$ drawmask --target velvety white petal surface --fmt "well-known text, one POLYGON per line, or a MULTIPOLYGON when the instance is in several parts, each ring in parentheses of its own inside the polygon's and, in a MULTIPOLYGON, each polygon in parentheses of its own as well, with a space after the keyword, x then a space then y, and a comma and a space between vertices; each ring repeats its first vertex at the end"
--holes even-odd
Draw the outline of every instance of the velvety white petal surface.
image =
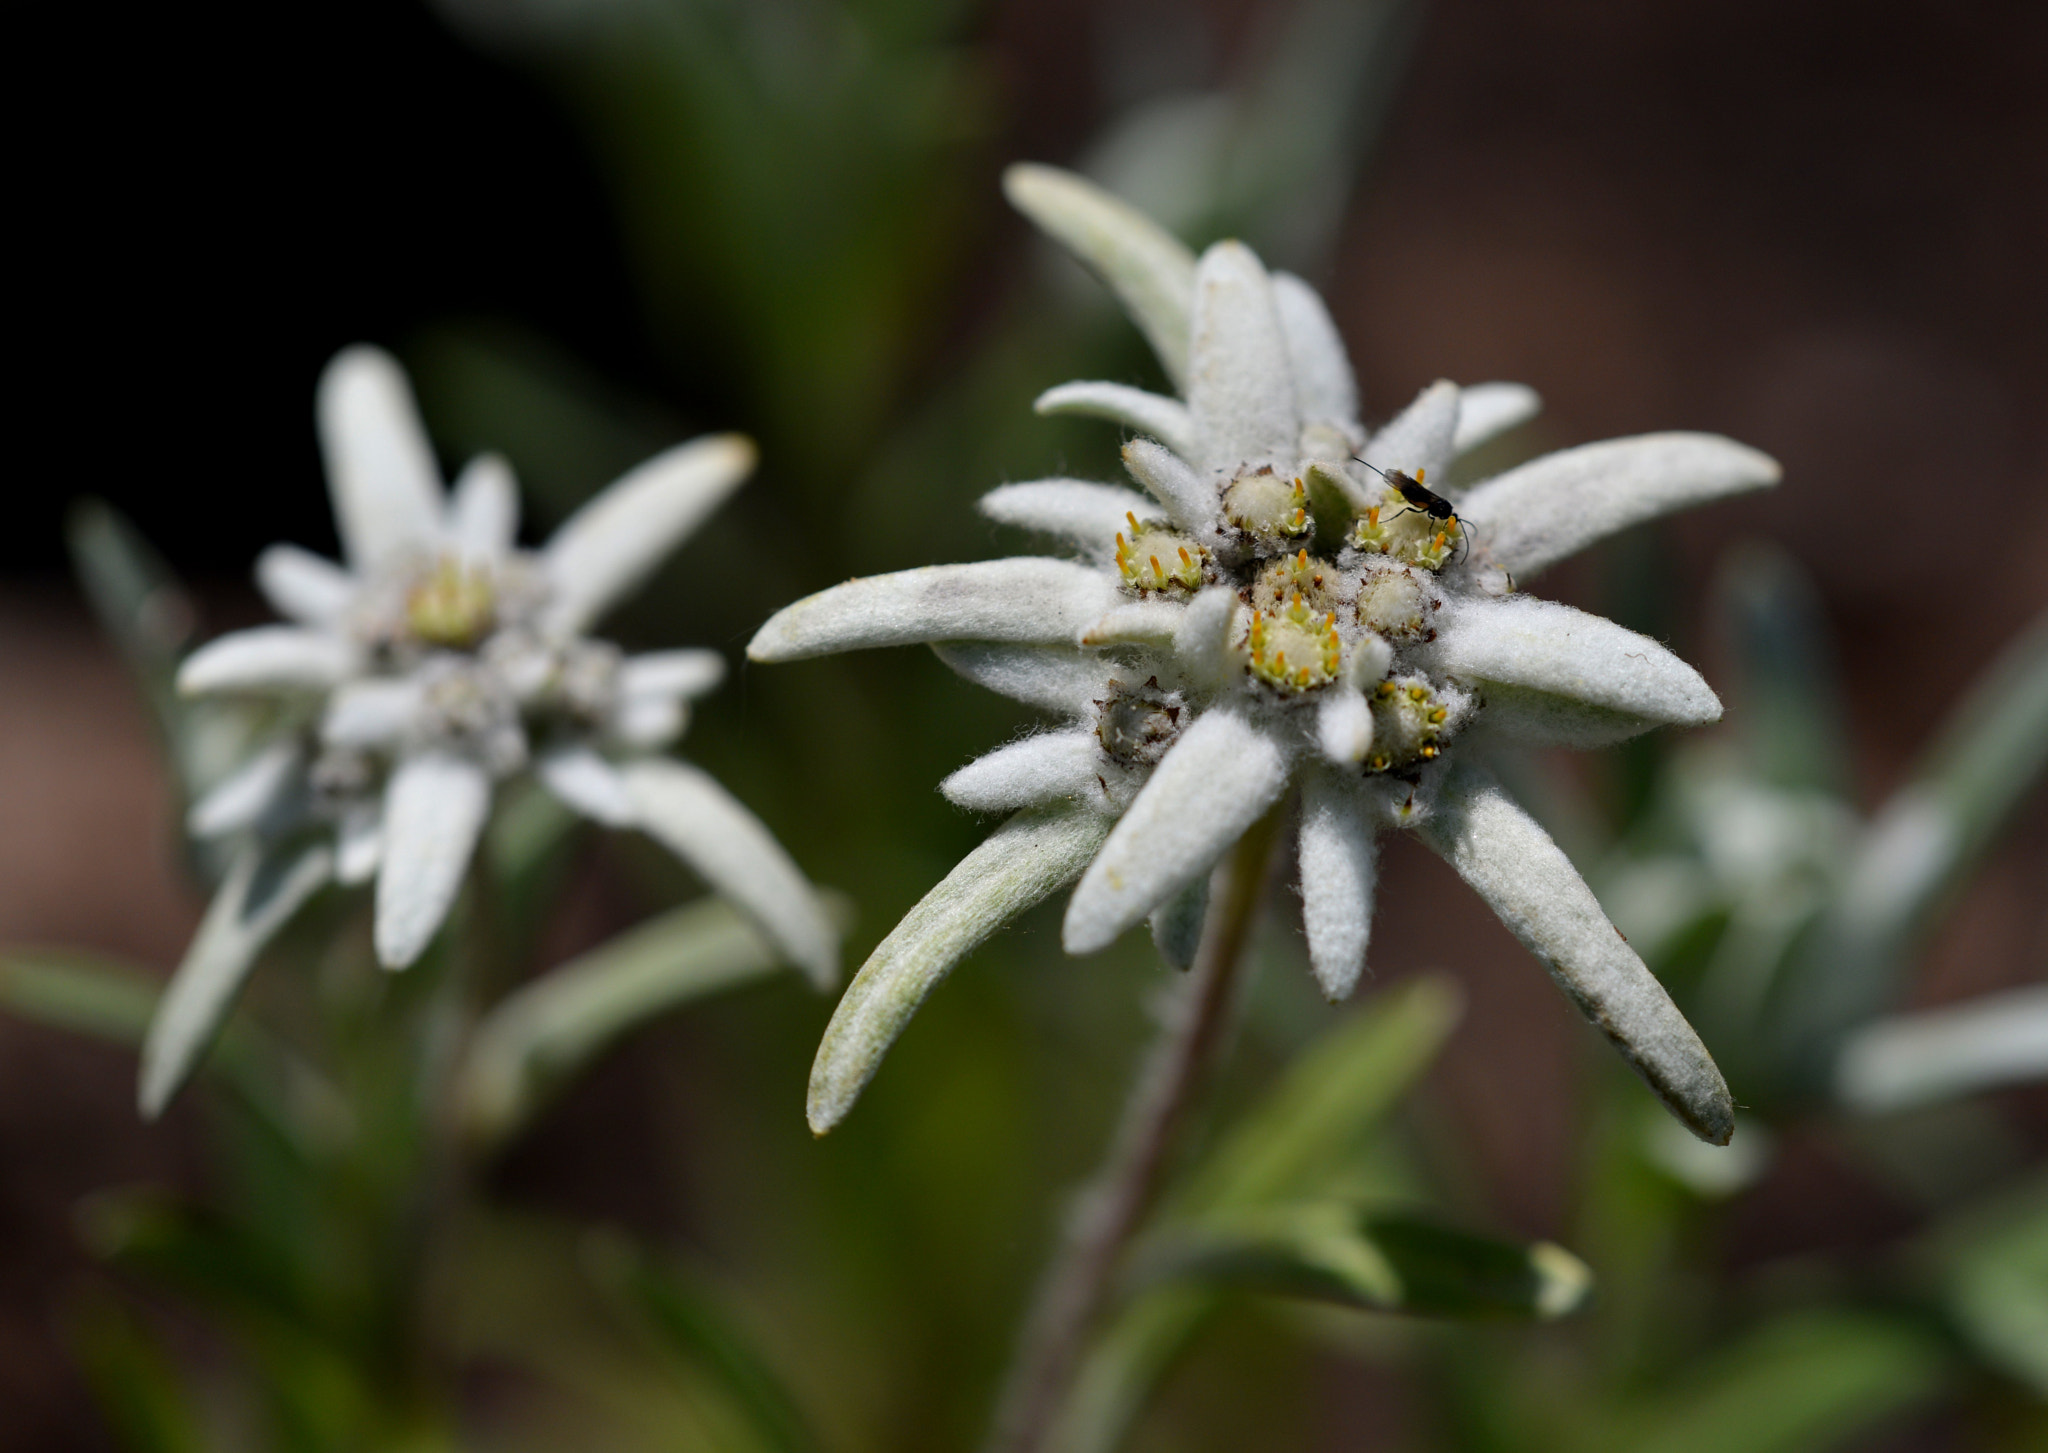
POLYGON ((1543 456, 1474 487, 1460 502, 1459 514, 1476 529, 1479 550, 1524 583, 1552 564, 1617 531, 1672 511, 1776 484, 1782 471, 1771 457, 1718 435, 1674 432, 1603 441, 1543 456))
POLYGON ((1319 294, 1300 278, 1283 271, 1271 275, 1271 286, 1285 340, 1289 364, 1300 412, 1304 421, 1330 423, 1355 431, 1358 407, 1355 381, 1342 339, 1319 294))
POLYGON ((1326 759, 1339 766, 1355 766, 1363 761, 1372 744, 1374 728, 1370 706, 1363 692, 1354 686, 1337 682, 1326 688, 1316 705, 1315 729, 1318 746, 1326 759))
POLYGON ((375 874, 382 858, 382 804, 376 800, 351 805, 342 812, 336 831, 336 862, 335 875, 338 882, 352 886, 369 882, 375 874))
POLYGON ((238 856, 214 898, 184 958, 156 1008, 142 1050, 138 1100, 143 1117, 154 1120, 190 1074, 216 1036, 263 947, 303 904, 332 878, 332 853, 324 846, 315 846, 273 857, 252 846, 238 856))
POLYGON ((320 724, 320 737, 327 745, 363 748, 389 746, 401 740, 421 718, 425 696, 423 688, 413 679, 374 678, 343 683, 329 699, 320 724))
POLYGON ((1453 454, 1463 454, 1535 417, 1540 412, 1541 400, 1534 390, 1518 383, 1492 382, 1463 387, 1460 391, 1459 408, 1452 444, 1453 454))
POLYGON ((1303 903, 1303 917, 1313 975, 1326 997, 1334 1002, 1351 996, 1365 968, 1376 887, 1376 837, 1364 791, 1358 783, 1334 771, 1320 768, 1304 774, 1299 835, 1299 880, 1303 903))
POLYGON ((614 707, 607 725, 610 735, 623 745, 640 750, 654 750, 671 744, 682 736, 688 720, 688 710, 684 703, 672 697, 643 694, 623 696, 614 707))
POLYGON ((222 836, 253 826, 276 804, 296 779, 303 766, 303 753, 296 739, 286 739, 271 743, 192 805, 186 819, 187 830, 193 837, 207 839, 222 836))
POLYGON ((330 688, 354 671, 358 659, 352 645, 334 634, 282 625, 256 627, 222 636, 194 651, 181 665, 176 682, 181 693, 192 695, 241 691, 314 690, 330 688))
POLYGON ((510 465, 501 455, 483 454, 472 460, 459 475, 452 489, 448 508, 447 537, 450 548, 473 560, 495 560, 508 554, 515 543, 519 518, 517 486, 510 465))
POLYGON ((934 987, 964 957, 998 929, 1074 879, 1102 842, 1109 824, 1100 813, 1085 809, 1026 813, 1005 824, 968 855, 891 930, 853 980, 826 1029, 811 1073, 807 1111, 811 1129, 822 1136, 844 1118, 909 1020, 934 987))
POLYGON ((1300 434, 1288 348, 1269 279, 1256 254, 1239 242, 1217 242, 1202 257, 1197 267, 1188 404, 1201 445, 1194 462, 1202 469, 1234 473, 1240 466, 1293 468, 1300 434))
POLYGON ((1564 697, 1621 714, 1664 724, 1702 725, 1719 719, 1722 710, 1718 699, 1695 670, 1658 643, 1607 620, 1555 602, 1520 595, 1495 598, 1448 598, 1434 620, 1438 638, 1418 652, 1433 670, 1456 677, 1499 682, 1564 697))
POLYGON ((337 526, 348 562, 359 572, 377 571, 410 557, 427 555, 439 546, 444 520, 440 471, 405 377, 396 361, 379 349, 360 345, 346 349, 327 365, 315 395, 318 429, 337 526))
POLYGON ((267 547, 258 558, 254 574, 259 588, 277 613, 298 624, 315 627, 331 627, 343 621, 355 597, 356 581, 347 571, 333 562, 287 543, 267 547))
POLYGON ((1074 893, 1065 919, 1064 940, 1068 953, 1083 954, 1102 949, 1212 864, 1277 799, 1287 783, 1288 763, 1276 741, 1234 710, 1219 707, 1197 718, 1172 746, 1111 833, 1074 893))
POLYGON ((1220 496, 1214 484, 1200 477, 1185 461, 1159 443, 1148 439, 1135 439, 1125 444, 1121 454, 1127 470, 1165 509, 1170 518, 1184 530, 1200 532, 1213 523, 1220 515, 1220 496))
POLYGON ((450 912, 489 811, 491 786, 487 771, 476 762, 451 752, 431 751, 404 758, 392 774, 384 795, 383 855, 377 881, 373 937, 378 959, 388 969, 405 969, 422 954, 450 912))
POLYGON ((1597 705, 1570 697, 1496 681, 1483 683, 1485 708, 1471 729, 1475 735, 1525 746, 1555 746, 1591 751, 1625 741, 1667 724, 1657 719, 1597 705))
POLYGON ((1568 858, 1538 825, 1486 774, 1466 764, 1455 769, 1439 796, 1436 812, 1418 829, 1423 839, 1455 868, 1548 971, 1585 1017, 1603 1031, 1672 1112, 1702 1140, 1725 1145, 1733 1130, 1733 1103, 1726 1085, 1706 1049, 1663 988, 1613 926, 1568 858))
POLYGON ((592 820, 614 827, 633 826, 636 821, 634 806, 620 773, 609 761, 587 746, 566 746, 543 753, 535 764, 536 775, 546 788, 563 803, 592 820))
POLYGON ((541 564, 555 593, 546 617, 548 630, 562 636, 582 631, 637 586, 744 480, 754 467, 757 455, 753 442, 738 434, 703 437, 669 450, 634 468, 575 512, 552 537, 541 553, 541 564))
POLYGON ((1192 967, 1198 953, 1205 928, 1210 894, 1210 876, 1199 876, 1149 915, 1149 923, 1156 948, 1165 962, 1175 969, 1186 970, 1192 967))
POLYGON ((1133 387, 1110 382, 1082 381, 1055 386, 1040 395, 1033 406, 1040 415, 1076 415, 1109 420, 1151 437, 1186 457, 1199 446, 1189 409, 1178 400, 1133 387))
POLYGON ((638 654, 621 663, 618 682, 619 693, 627 697, 649 696, 667 698, 694 699, 715 689, 726 675, 726 662, 719 652, 699 647, 638 654))
POLYGON ((1836 1061, 1834 1080, 1837 1097, 1862 1114, 1891 1114, 2000 1086, 2048 1079, 2048 985, 2037 985, 1979 997, 1948 1007, 1877 1019, 1848 1035, 1836 1061))
POLYGON ((1187 607, 1167 599, 1141 599, 1117 604, 1086 627, 1080 636, 1080 643, 1089 647, 1132 645, 1160 648, 1170 647, 1176 639, 1187 607))
POLYGON ((977 812, 1011 812, 1020 808, 1061 799, 1102 796, 1097 778, 1105 769, 1101 748, 1093 731, 1044 732, 1003 746, 956 771, 942 782, 939 789, 955 805, 977 812))
POLYGON ((1173 637, 1174 659, 1180 668, 1196 686, 1214 690, 1224 684, 1237 663, 1230 647, 1231 630, 1239 604, 1236 592, 1227 585, 1215 585, 1201 590, 1182 612, 1173 637))
POLYGON ((1360 457, 1380 470, 1400 470, 1414 476, 1425 473, 1435 478, 1424 483, 1439 483, 1453 456, 1453 445, 1460 409, 1460 389, 1450 381, 1440 380, 1424 389, 1412 404, 1371 438, 1360 457))
POLYGON ((1009 167, 1002 182, 1010 203, 1102 277, 1151 346, 1176 388, 1186 385, 1196 261, 1187 248, 1143 214, 1081 177, 1052 167, 1024 164, 1009 167))
POLYGON ((838 935, 815 891, 766 826, 709 775, 690 765, 669 758, 651 758, 623 765, 618 770, 640 827, 683 860, 719 894, 753 921, 765 937, 823 988, 830 985, 838 975, 838 935))
POLYGON ((1067 716, 1084 713, 1092 702, 1105 696, 1110 680, 1118 674, 1116 664, 1101 656, 1072 648, 973 643, 935 644, 934 651, 945 664, 966 679, 1005 696, 1067 716))
POLYGON ((981 497, 978 508, 988 517, 1000 523, 1047 534, 1105 555, 1111 553, 1116 533, 1129 531, 1128 515, 1134 515, 1141 523, 1163 521, 1167 516, 1156 500, 1119 487, 1077 480, 1049 479, 1003 485, 981 497))
POLYGON ((972 640, 1070 643, 1119 598, 1115 587, 1101 570, 1072 562, 1036 557, 1020 557, 969 564, 927 567, 849 581, 793 603, 771 617, 748 645, 748 657, 757 661, 789 661, 850 649, 951 640, 972 640))

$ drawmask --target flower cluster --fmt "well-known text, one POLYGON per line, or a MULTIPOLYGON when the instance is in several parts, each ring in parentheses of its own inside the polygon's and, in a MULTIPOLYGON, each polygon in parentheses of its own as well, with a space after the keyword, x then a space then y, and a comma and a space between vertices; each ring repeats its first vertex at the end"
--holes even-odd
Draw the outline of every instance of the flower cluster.
POLYGON ((178 1087, 268 935, 323 884, 375 882, 374 948, 381 963, 396 970, 416 961, 450 913, 501 782, 528 769, 563 803, 601 824, 646 830, 755 921, 770 942, 824 985, 836 976, 837 936, 811 887, 764 826, 702 771, 660 753, 683 733, 690 701, 720 683, 725 662, 708 649, 629 655, 587 633, 597 619, 650 573, 752 470, 754 447, 738 435, 704 437, 647 461, 586 504, 538 551, 519 548, 516 484, 502 458, 478 457, 446 492, 403 374, 387 354, 361 346, 338 355, 319 383, 318 424, 346 566, 279 544, 258 559, 257 584, 286 622, 232 633, 194 652, 178 676, 182 692, 240 694, 274 703, 283 725, 271 741, 192 808, 188 826, 198 838, 240 838, 245 844, 158 1016, 144 1060, 143 1106, 153 1114, 178 1087))
POLYGON ((1733 1122, 1728 1091, 1704 1046, 1606 916, 1568 859, 1488 772, 1486 754, 1497 743, 1602 746, 1659 725, 1712 722, 1721 706, 1699 675, 1658 643, 1580 611, 1517 593, 1540 570, 1605 535, 1669 510, 1773 483, 1779 471, 1768 457, 1720 437, 1672 432, 1552 453, 1466 490, 1449 484, 1458 456, 1535 413, 1536 397, 1520 386, 1434 384, 1380 430, 1361 426, 1351 367, 1315 291, 1229 241, 1196 256, 1117 200, 1063 172, 1020 166, 1006 180, 1012 201, 1108 282, 1150 340, 1178 398, 1107 382, 1069 383, 1043 395, 1038 411, 1100 416, 1132 431, 1122 455, 1134 489, 1063 478, 1002 486, 981 501, 990 518, 1053 538, 1064 553, 928 568, 849 582, 783 609, 749 645, 753 659, 773 662, 862 647, 929 641, 961 675, 1064 717, 1064 725, 1008 745, 956 772, 942 787, 956 804, 1015 815, 886 938, 844 997, 813 1070, 811 1121, 821 1132, 842 1117, 919 1001, 961 955, 1021 908, 1078 879, 1063 925, 1069 952, 1094 952, 1149 915, 1167 958, 1186 963, 1200 930, 1208 871, 1236 839, 1293 791, 1299 795, 1298 870, 1311 967, 1331 999, 1349 994, 1365 968, 1379 832, 1411 828, 1459 871, 1694 1133, 1724 1143, 1733 1122))

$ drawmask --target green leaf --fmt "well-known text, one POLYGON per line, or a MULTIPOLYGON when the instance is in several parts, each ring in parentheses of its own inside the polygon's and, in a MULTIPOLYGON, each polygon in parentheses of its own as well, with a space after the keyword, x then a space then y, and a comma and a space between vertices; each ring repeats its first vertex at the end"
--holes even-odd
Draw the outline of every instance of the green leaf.
POLYGON ((1892 1425, 1903 1411, 1935 1394, 1945 1377, 1945 1356, 1940 1347, 1908 1324, 1881 1316, 1817 1310, 1790 1314, 1766 1325, 1691 1369, 1671 1392, 1629 1415, 1606 1445, 1616 1453, 1823 1453, 1864 1432, 1892 1425))
POLYGON ((1345 1204, 1317 1203, 1273 1208, 1205 1222, 1198 1229, 1164 1233, 1148 1241, 1135 1258, 1133 1276, 1140 1281, 1181 1279, 1326 1301, 1377 1311, 1463 1318, 1516 1317, 1555 1319, 1580 1307, 1593 1285, 1590 1269, 1564 1249, 1547 1242, 1524 1246, 1471 1235, 1404 1214, 1370 1213, 1345 1204))
POLYGON ((1749 544, 1733 552, 1717 583, 1721 612, 1740 669, 1735 712, 1752 766, 1762 780, 1782 788, 1818 790, 1837 796, 1846 795, 1846 732, 1837 668, 1816 588, 1797 560, 1775 545, 1749 544))
POLYGON ((135 1314, 109 1296, 95 1296, 69 1319, 68 1340, 117 1445, 134 1453, 206 1453, 217 1444, 210 1438, 179 1372, 159 1340, 135 1314))
POLYGON ((136 1045, 142 1041, 163 986, 158 976, 139 966, 123 961, 71 951, 30 950, 0 958, 0 1008, 24 1019, 117 1044, 136 1045))
POLYGON ((1940 1253, 1946 1264, 1944 1298, 1951 1317, 1971 1345, 1989 1362, 2048 1400, 2048 1180, 2037 1180, 2009 1200, 1971 1215, 1967 1225, 1945 1232, 1940 1253))
POLYGON ((652 1018, 710 994, 770 975, 784 960, 749 921, 720 899, 708 898, 649 920, 538 978, 502 1000, 477 1024, 461 1079, 460 1098, 469 1129, 486 1141, 497 1141, 521 1126, 550 1093, 623 1035, 652 1018))

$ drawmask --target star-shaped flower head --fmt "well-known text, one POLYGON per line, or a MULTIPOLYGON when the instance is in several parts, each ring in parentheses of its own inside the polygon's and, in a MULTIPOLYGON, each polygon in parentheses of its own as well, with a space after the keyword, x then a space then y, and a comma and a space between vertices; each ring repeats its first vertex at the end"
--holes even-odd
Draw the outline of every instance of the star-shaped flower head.
POLYGON ((1610 533, 1668 510, 1775 482, 1774 461, 1729 440, 1701 434, 1653 434, 1552 453, 1462 492, 1444 482, 1459 454, 1535 412, 1535 395, 1515 385, 1432 385, 1380 431, 1363 429, 1344 347, 1319 297, 1297 277, 1269 273, 1244 244, 1222 241, 1198 258, 1116 199, 1065 172, 1019 166, 1006 179, 1011 200, 1109 283, 1152 345, 1178 398, 1102 381, 1060 385, 1038 399, 1040 412, 1098 415, 1130 430, 1123 463, 1140 490, 1059 478, 1000 487, 981 501, 985 514, 1058 540, 1066 553, 928 568, 850 582, 789 606, 760 629, 748 654, 770 662, 865 646, 931 641, 962 675, 1066 717, 1064 726, 997 750, 947 779, 947 795, 973 809, 1017 814, 931 893, 878 948, 844 996, 813 1069, 811 1120, 821 1131, 841 1118, 916 1005, 958 957, 1010 916, 1078 878, 1063 925, 1069 952, 1094 952, 1149 915, 1168 959, 1185 961, 1201 922, 1207 874, 1233 842, 1292 791, 1299 793, 1299 878, 1312 971, 1332 1000, 1351 993, 1365 966, 1379 832, 1411 828, 1456 868, 1676 1114, 1703 1139, 1725 1142, 1733 1119, 1727 1087, 1700 1040, 1607 917, 1568 859, 1487 770, 1493 743, 1605 745, 1660 725, 1712 722, 1721 706, 1700 676, 1661 645, 1596 616, 1515 593, 1545 567, 1610 533))
POLYGON ((671 849, 822 986, 836 978, 837 934, 813 889, 763 824, 702 771, 661 753, 683 733, 690 701, 720 683, 725 662, 709 649, 630 655, 586 632, 660 563, 752 470, 754 447, 740 435, 705 436, 643 463, 582 507, 537 551, 517 546, 518 502, 511 469, 496 455, 476 458, 446 491, 404 375, 388 354, 358 346, 336 357, 318 385, 318 424, 345 565, 281 544, 264 551, 255 571, 262 591, 287 622, 232 633, 194 652, 179 673, 183 692, 246 695, 275 702, 285 727, 243 767, 193 806, 188 827, 198 837, 247 839, 161 1007, 144 1052, 142 1102, 153 1115, 180 1084, 220 1021, 264 941, 323 884, 375 881, 374 948, 384 966, 400 970, 419 958, 450 913, 501 782, 528 769, 562 802, 601 824, 642 829, 671 849))

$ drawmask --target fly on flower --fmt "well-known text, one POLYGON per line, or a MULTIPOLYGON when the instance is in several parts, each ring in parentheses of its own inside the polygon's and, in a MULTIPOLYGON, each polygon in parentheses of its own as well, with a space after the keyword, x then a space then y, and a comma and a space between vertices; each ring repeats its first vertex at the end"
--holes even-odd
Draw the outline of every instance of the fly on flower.
POLYGON ((509 466, 493 455, 475 459, 446 491, 403 373, 386 353, 360 346, 335 357, 319 382, 317 420, 345 565, 281 544, 266 550, 256 565, 257 584, 286 622, 232 633, 192 653, 178 675, 182 692, 250 697, 273 703, 283 725, 271 741, 191 809, 193 835, 241 843, 232 865, 154 1020, 143 1053, 141 1108, 158 1114, 210 1041, 264 944, 325 885, 375 883, 373 947, 386 968, 402 970, 420 957, 450 914, 501 783, 527 772, 583 817, 654 836, 755 923, 771 945, 825 986, 836 978, 837 935, 815 892, 763 824, 705 773, 665 753, 684 731, 690 701, 716 688, 726 669, 718 653, 694 648, 630 656, 588 632, 746 478, 754 446, 739 435, 708 436, 668 451, 633 470, 574 513, 540 549, 518 546, 518 495, 509 466))
POLYGON ((1365 970, 1380 833, 1411 829, 1458 870, 1678 1117, 1702 1138, 1724 1143, 1733 1125, 1730 1095, 1706 1048, 1638 957, 1621 941, 1571 862, 1502 788, 1487 760, 1502 745, 1604 745, 1662 725, 1703 725, 1721 714, 1707 683, 1662 645, 1592 615, 1516 593, 1511 584, 1615 531, 1669 510, 1772 484, 1779 470, 1767 456, 1715 435, 1663 433, 1562 450, 1464 490, 1431 491, 1460 455, 1535 413, 1535 394, 1519 385, 1434 383, 1380 429, 1364 428, 1343 342, 1316 292, 1229 240, 1197 257, 1132 209, 1077 177, 1042 167, 1014 167, 1005 180, 1011 201, 1109 283, 1149 341, 1178 397, 1099 381, 1062 384, 1039 397, 1040 413, 1093 415, 1124 427, 1127 486, 1057 478, 1003 486, 982 498, 984 514, 1051 539, 1056 552, 854 580, 784 608, 748 646, 754 660, 789 660, 862 647, 928 642, 963 676, 1052 712, 1061 723, 960 768, 941 789, 969 809, 1012 815, 880 944, 842 999, 812 1071, 810 1122, 821 1133, 842 1118, 922 998, 961 956, 1016 913, 1071 883, 1063 934, 1068 952, 1093 953, 1148 917, 1166 958, 1184 963, 1199 933, 1210 870, 1244 833, 1291 798, 1299 803, 1298 875, 1311 970, 1330 999, 1348 996, 1365 970), (1137 709, 1112 683, 1140 680, 1176 707, 1152 715, 1141 755, 1106 714, 1137 709))

